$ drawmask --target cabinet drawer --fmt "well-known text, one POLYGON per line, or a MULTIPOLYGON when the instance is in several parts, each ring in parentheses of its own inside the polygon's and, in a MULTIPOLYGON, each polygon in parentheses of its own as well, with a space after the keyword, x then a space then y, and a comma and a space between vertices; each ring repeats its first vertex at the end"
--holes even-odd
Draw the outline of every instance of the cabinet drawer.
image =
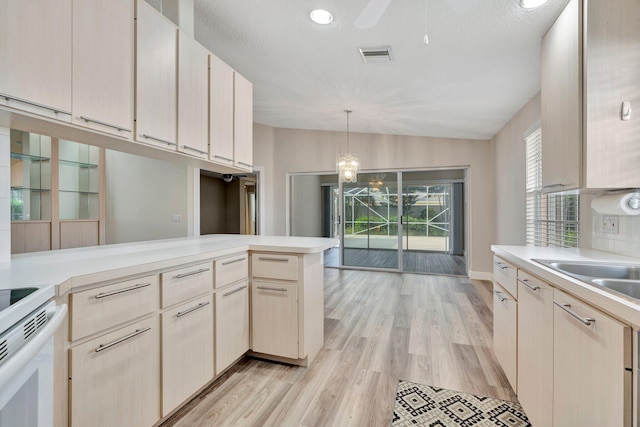
POLYGON ((164 308, 206 292, 212 289, 213 279, 212 262, 204 263, 166 272, 161 274, 162 282, 162 307, 164 308))
POLYGON ((494 255, 493 263, 494 261, 494 267, 493 271, 494 281, 498 283, 514 297, 517 299, 517 268, 513 265, 502 259, 494 255))
POLYGON ((252 277, 266 278, 284 280, 298 280, 298 257, 295 255, 288 255, 257 253, 253 253, 251 258, 252 266, 252 277))
POLYGON ((133 427, 154 425, 160 417, 160 361, 158 315, 153 316, 99 337, 70 349, 70 427, 101 426, 133 427))
POLYGON ((152 275, 80 292, 75 292, 70 295, 70 309, 71 340, 73 341, 108 328, 124 323, 152 312, 158 308, 158 275, 152 275))
POLYGON ((236 282, 248 278, 248 256, 247 252, 242 254, 239 254, 214 261, 214 271, 215 273, 214 288, 218 289, 225 286, 236 282))

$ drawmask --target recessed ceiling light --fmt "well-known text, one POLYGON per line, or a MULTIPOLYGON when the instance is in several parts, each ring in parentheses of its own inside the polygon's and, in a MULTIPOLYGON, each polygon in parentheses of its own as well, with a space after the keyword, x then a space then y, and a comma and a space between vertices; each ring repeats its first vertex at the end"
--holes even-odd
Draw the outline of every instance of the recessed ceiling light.
POLYGON ((320 9, 318 9, 311 12, 310 17, 314 22, 318 24, 325 25, 331 23, 333 19, 333 17, 330 12, 320 9))
POLYGON ((520 0, 520 3, 521 7, 526 8, 535 8, 540 6, 548 2, 548 0, 520 0))

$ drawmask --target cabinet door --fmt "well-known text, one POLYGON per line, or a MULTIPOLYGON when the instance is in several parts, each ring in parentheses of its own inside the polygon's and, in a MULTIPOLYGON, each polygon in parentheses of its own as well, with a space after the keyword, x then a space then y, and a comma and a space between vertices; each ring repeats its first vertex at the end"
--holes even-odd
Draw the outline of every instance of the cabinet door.
POLYGON ((162 314, 162 376, 163 380, 162 391, 162 415, 165 416, 213 378, 213 368, 214 364, 213 355, 213 306, 211 302, 211 295, 183 304, 162 314))
POLYGON ((177 126, 177 28, 166 18, 143 0, 137 0, 137 9, 136 32, 137 37, 136 64, 136 140, 172 150, 176 150, 177 126))
POLYGON ((160 417, 160 363, 159 332, 157 315, 149 318, 74 347, 70 351, 70 385, 71 427, 110 427, 114 426, 129 427, 152 426, 160 417))
POLYGON ((553 405, 553 288, 544 282, 524 272, 518 271, 518 310, 517 335, 518 339, 517 352, 517 392, 518 398, 533 426, 552 426, 552 411, 549 410, 553 405))
POLYGON ((640 63, 638 57, 638 45, 640 38, 640 3, 636 0, 610 0, 605 2, 599 1, 589 1, 586 10, 586 29, 584 74, 585 80, 586 173, 586 188, 620 188, 640 186, 640 177, 637 171, 638 159, 637 141, 640 130, 640 63), (623 101, 628 101, 632 110, 629 120, 622 120, 623 101))
POLYGON ((253 167, 253 86, 248 80, 236 72, 234 79, 234 87, 235 87, 234 100, 234 164, 241 168, 251 171, 253 167))
POLYGON ((210 54, 210 150, 210 160, 219 163, 230 165, 234 165, 234 73, 233 69, 213 54, 210 54))
POLYGON ((134 0, 73 0, 73 122, 80 125, 128 137, 132 136, 133 122, 134 31, 134 0))
POLYGON ((179 30, 178 55, 178 137, 179 151, 205 159, 209 159, 208 138, 208 109, 209 97, 208 90, 208 51, 192 38, 179 30))
POLYGON ((215 351, 216 355, 215 360, 215 375, 218 375, 232 363, 249 350, 249 298, 248 281, 244 281, 232 286, 230 286, 215 293, 215 320, 216 340, 215 351))
POLYGON ((513 389, 517 391, 517 301, 505 290, 501 286, 494 282, 493 314, 494 316, 493 335, 494 353, 513 389))
POLYGON ((581 72, 582 68, 581 5, 580 0, 571 0, 567 6, 543 39, 541 58, 541 108, 543 187, 544 191, 558 191, 579 188, 581 184, 582 146, 582 83, 581 72))
POLYGON ((553 418, 555 426, 579 426, 583 427, 630 426, 631 408, 629 402, 631 395, 631 343, 630 328, 609 317, 590 306, 556 289, 554 293, 554 363, 553 418))
POLYGON ((6 105, 65 120, 70 120, 71 104, 72 25, 72 0, 0 0, 0 16, 2 20, 0 27, 0 94, 18 98, 7 101, 5 98, 0 98, 0 105, 6 105), (32 105, 19 99, 39 104, 41 107, 32 105), (57 114, 53 110, 65 112, 57 114))
POLYGON ((252 285, 252 351, 272 355, 291 358, 298 358, 298 319, 297 284, 254 281, 252 285))

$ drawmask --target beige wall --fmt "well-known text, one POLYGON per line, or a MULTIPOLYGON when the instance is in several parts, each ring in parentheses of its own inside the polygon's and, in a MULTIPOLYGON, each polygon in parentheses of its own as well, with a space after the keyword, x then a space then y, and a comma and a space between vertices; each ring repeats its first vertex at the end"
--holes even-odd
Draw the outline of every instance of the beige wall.
POLYGON ((114 151, 106 150, 106 238, 107 244, 150 240, 177 237, 186 237, 188 233, 189 196, 190 188, 188 176, 189 170, 187 166, 114 151), (171 221, 174 214, 182 215, 182 222, 171 221))
MULTIPOLYGON (((470 230, 468 244, 469 268, 472 273, 489 273, 492 269, 490 246, 493 240, 494 194, 492 157, 490 141, 452 139, 352 133, 351 138, 351 150, 360 154, 364 170, 422 169, 431 168, 468 168, 468 209, 470 230)), ((266 187, 265 214, 267 219, 266 234, 286 234, 286 173, 317 172, 323 173, 335 171, 335 156, 346 148, 346 136, 344 132, 333 132, 270 128, 258 125, 254 127, 254 164, 266 167, 267 172, 261 181, 266 187)))
POLYGON ((525 185, 526 166, 525 161, 525 144, 524 139, 525 133, 537 123, 539 124, 541 112, 540 93, 538 93, 493 137, 491 148, 494 167, 495 197, 495 237, 492 243, 507 245, 525 245, 526 222, 525 218, 526 208, 525 185))
POLYGON ((315 237, 322 237, 322 211, 321 176, 317 175, 291 175, 291 194, 290 207, 291 211, 290 222, 291 226, 290 235, 294 236, 315 237))

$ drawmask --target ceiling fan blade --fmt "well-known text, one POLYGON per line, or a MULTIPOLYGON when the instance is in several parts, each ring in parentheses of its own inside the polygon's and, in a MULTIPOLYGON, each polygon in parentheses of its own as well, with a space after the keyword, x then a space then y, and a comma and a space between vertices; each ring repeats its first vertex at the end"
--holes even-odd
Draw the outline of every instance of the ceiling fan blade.
POLYGON ((392 0, 369 0, 369 2, 363 11, 354 23, 354 26, 359 29, 369 29, 374 27, 378 22, 391 1, 392 0))

